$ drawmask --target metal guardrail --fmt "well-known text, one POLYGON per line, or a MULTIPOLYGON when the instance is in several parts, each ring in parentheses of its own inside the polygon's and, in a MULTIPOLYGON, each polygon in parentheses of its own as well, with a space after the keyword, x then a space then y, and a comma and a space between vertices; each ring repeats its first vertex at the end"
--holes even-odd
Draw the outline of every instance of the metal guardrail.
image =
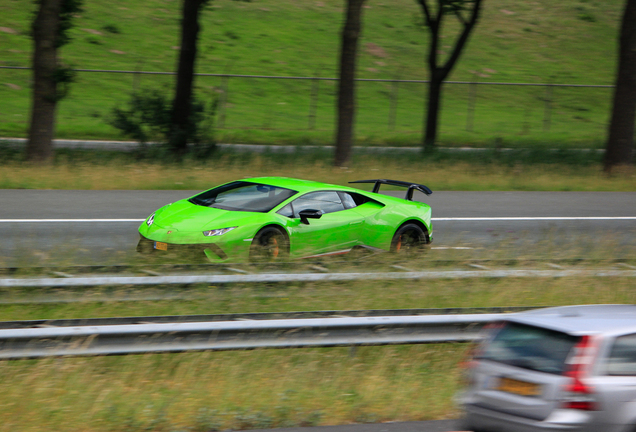
POLYGON ((0 359, 16 359, 64 356, 119 355, 127 354, 219 350, 235 350, 265 348, 288 348, 410 344, 456 342, 469 342, 477 339, 482 326, 487 322, 501 318, 503 314, 461 314, 457 315, 435 315, 313 318, 235 321, 221 321, 125 324, 117 325, 98 325, 59 327, 0 329, 0 359))
POLYGON ((424 271, 353 273, 289 273, 267 274, 211 275, 146 276, 111 276, 56 278, 12 278, 0 279, 0 287, 10 288, 25 287, 58 287, 121 286, 134 285, 139 286, 213 284, 248 283, 318 282, 337 282, 357 280, 437 279, 498 278, 550 278, 573 277, 636 277, 636 270, 594 269, 574 269, 552 270, 522 269, 501 269, 499 270, 460 270, 438 271, 424 271))
POLYGON ((218 314, 176 315, 142 316, 94 318, 60 319, 49 319, 0 322, 0 329, 17 329, 88 326, 103 326, 141 324, 170 324, 204 322, 237 321, 290 320, 325 318, 363 318, 391 316, 396 317, 402 316, 443 315, 492 314, 501 314, 525 311, 549 306, 507 306, 503 307, 464 307, 442 308, 425 308, 380 310, 376 309, 356 310, 327 310, 284 312, 269 312, 218 314))
MULTIPOLYGON (((209 273, 230 272, 235 273, 280 272, 291 269, 305 268, 320 266, 332 269, 355 265, 367 265, 368 260, 363 258, 359 260, 316 260, 304 259, 299 262, 281 262, 261 263, 256 266, 249 263, 187 263, 120 264, 108 265, 77 265, 9 267, 0 267, 0 275, 27 274, 25 275, 43 274, 96 275, 130 273, 148 273, 203 272, 209 273)), ((636 270, 636 258, 616 258, 598 259, 575 257, 573 258, 530 258, 518 259, 514 258, 502 259, 432 259, 416 263, 419 265, 423 264, 428 267, 438 269, 445 266, 470 266, 476 268, 495 267, 499 268, 512 267, 518 267, 522 265, 559 267, 568 266, 619 266, 629 269, 636 270)), ((413 265, 413 260, 391 260, 374 264, 375 267, 382 265, 388 268, 413 265)))

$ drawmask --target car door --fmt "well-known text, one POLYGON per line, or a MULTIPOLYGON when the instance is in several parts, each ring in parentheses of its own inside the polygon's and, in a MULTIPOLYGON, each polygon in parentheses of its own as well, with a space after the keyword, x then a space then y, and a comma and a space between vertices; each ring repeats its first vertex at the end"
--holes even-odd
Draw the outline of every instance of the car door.
POLYGON ((634 410, 636 406, 636 334, 619 335, 613 340, 606 356, 599 368, 598 375, 594 377, 591 383, 595 390, 595 397, 597 398, 599 411, 597 421, 602 424, 634 424, 636 417, 634 410))
POLYGON ((346 249, 354 246, 357 239, 354 227, 362 221, 362 217, 350 209, 346 209, 338 192, 334 191, 320 191, 308 193, 291 202, 294 223, 289 225, 291 249, 293 254, 313 254, 333 252, 346 249), (300 222, 300 211, 309 209, 318 210, 324 212, 319 219, 309 219, 307 224, 300 222))

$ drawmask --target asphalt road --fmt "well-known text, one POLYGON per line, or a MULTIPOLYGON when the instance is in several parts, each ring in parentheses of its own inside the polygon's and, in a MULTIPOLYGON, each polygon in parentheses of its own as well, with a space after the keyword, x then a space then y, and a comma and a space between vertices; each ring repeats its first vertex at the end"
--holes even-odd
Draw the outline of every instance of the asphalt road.
MULTIPOLYGON (((444 248, 467 247, 473 248, 496 247, 500 244, 522 248, 547 242, 552 247, 578 246, 606 241, 614 242, 620 247, 633 247, 636 243, 636 193, 626 192, 450 192, 438 191, 430 196, 416 194, 416 199, 429 203, 433 209, 434 238, 433 251, 444 248)), ((160 206, 192 195, 199 191, 78 191, 56 190, 0 190, 0 264, 38 265, 40 260, 82 263, 110 263, 119 261, 126 256, 133 256, 138 237, 136 230, 142 220, 160 206)), ((404 192, 396 191, 390 195, 402 196, 404 192)))

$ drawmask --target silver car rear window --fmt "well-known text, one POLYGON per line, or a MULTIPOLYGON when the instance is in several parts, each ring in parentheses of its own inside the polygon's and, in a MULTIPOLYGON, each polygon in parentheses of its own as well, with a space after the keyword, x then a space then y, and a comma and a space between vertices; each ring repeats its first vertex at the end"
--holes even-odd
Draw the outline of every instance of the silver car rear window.
POLYGON ((505 324, 485 346, 477 358, 506 364, 520 368, 553 374, 562 374, 565 368, 565 360, 579 338, 564 333, 547 329, 510 322, 505 324))

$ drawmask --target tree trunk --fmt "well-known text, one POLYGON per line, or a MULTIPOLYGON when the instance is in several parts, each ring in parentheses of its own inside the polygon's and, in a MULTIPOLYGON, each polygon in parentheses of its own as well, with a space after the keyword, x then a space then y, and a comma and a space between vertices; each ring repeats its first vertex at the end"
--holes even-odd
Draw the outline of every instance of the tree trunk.
POLYGON ((613 106, 604 162, 604 171, 609 172, 618 165, 631 165, 633 161, 634 127, 636 114, 636 0, 627 0, 620 33, 619 61, 614 92, 613 106))
POLYGON ((32 27, 34 47, 32 62, 33 66, 33 92, 29 136, 26 148, 26 157, 28 161, 39 163, 45 163, 51 160, 53 154, 52 145, 55 128, 55 114, 57 102, 57 86, 55 75, 57 64, 57 47, 56 40, 58 36, 59 18, 62 0, 40 0, 38 12, 32 27))
POLYGON ((177 76, 175 96, 173 101, 171 129, 170 134, 170 147, 176 154, 183 154, 187 148, 188 133, 190 128, 189 123, 192 94, 198 35, 200 28, 198 21, 199 12, 205 0, 183 0, 183 12, 181 24, 181 41, 177 76))
POLYGON ((444 10, 444 0, 437 0, 438 6, 436 11, 428 6, 428 0, 417 0, 423 11, 426 25, 430 31, 431 37, 428 54, 428 65, 430 73, 430 79, 427 106, 428 110, 426 114, 426 129, 422 145, 425 152, 433 149, 436 144, 442 88, 444 82, 458 60, 479 17, 482 0, 474 0, 472 8, 466 9, 471 12, 468 20, 461 10, 444 10), (442 24, 445 14, 453 14, 459 21, 463 28, 449 56, 444 64, 438 66, 438 54, 442 28, 442 24))
POLYGON ((431 75, 427 103, 427 110, 426 131, 423 146, 423 151, 430 151, 435 147, 439 120, 438 120, 441 102, 441 97, 443 81, 443 77, 438 73, 434 71, 431 75))
POLYGON ((344 166, 350 159, 353 140, 353 132, 355 116, 355 75, 358 40, 361 29, 361 23, 362 7, 365 0, 347 0, 346 21, 342 33, 342 37, 340 61, 340 70, 337 112, 337 128, 334 159, 334 166, 344 166))

